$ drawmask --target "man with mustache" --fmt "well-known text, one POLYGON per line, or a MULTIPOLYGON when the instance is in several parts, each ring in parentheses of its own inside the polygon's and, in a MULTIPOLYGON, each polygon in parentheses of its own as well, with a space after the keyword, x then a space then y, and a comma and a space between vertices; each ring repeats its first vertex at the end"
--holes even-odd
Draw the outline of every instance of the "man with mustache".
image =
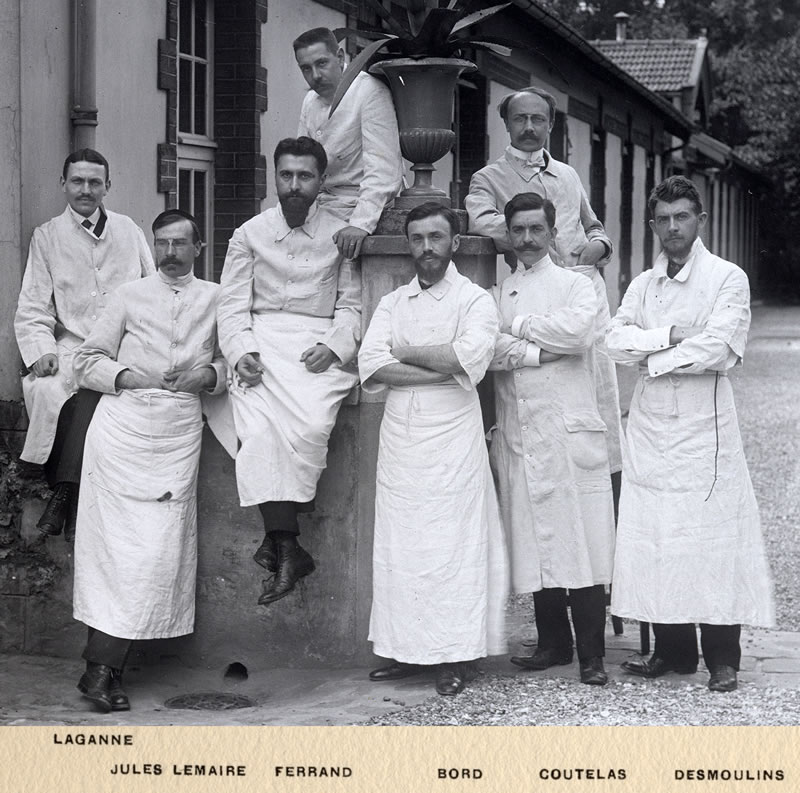
POLYGON ((488 654, 504 653, 504 610, 507 593, 507 565, 504 539, 484 440, 482 417, 476 387, 483 377, 494 350, 498 319, 489 294, 458 272, 451 259, 459 244, 459 220, 453 209, 429 202, 411 210, 406 219, 406 231, 416 273, 414 280, 382 298, 370 322, 359 357, 359 373, 366 392, 389 388, 381 429, 377 469, 373 566, 373 598, 369 636, 376 654, 393 660, 370 674, 372 681, 396 680, 430 670, 436 673, 436 692, 446 696, 459 694, 474 673, 472 662, 488 654))
POLYGON ((728 692, 738 688, 741 623, 770 627, 774 622, 771 579, 765 555, 758 510, 742 446, 728 372, 742 363, 750 321, 748 277, 739 267, 708 252, 699 235, 707 220, 697 188, 685 177, 673 175, 657 186, 649 196, 650 226, 663 247, 653 267, 634 278, 608 331, 608 350, 615 361, 639 367, 639 379, 632 399, 623 447, 624 463, 612 601, 613 613, 652 623, 655 636, 654 654, 648 659, 626 661, 622 669, 635 675, 654 679, 670 672, 693 674, 698 666, 696 623, 700 623, 701 645, 711 691, 728 692))
POLYGON ((129 217, 107 210, 102 203, 111 186, 108 162, 98 151, 86 148, 71 153, 65 160, 60 182, 68 204, 64 212, 33 231, 15 319, 15 332, 22 359, 30 371, 21 381, 30 424, 20 460, 42 466, 54 492, 37 525, 43 536, 63 534, 67 542, 74 541, 84 439, 100 394, 79 388, 72 368, 75 352, 93 328, 113 292, 123 284, 153 273, 153 261, 142 231, 129 217))
POLYGON ((341 256, 332 237, 342 222, 316 199, 325 180, 327 157, 322 145, 307 137, 281 139, 274 152, 275 178, 279 204, 257 215, 235 231, 230 241, 221 278, 222 289, 218 309, 220 346, 236 375, 230 391, 237 434, 241 445, 236 456, 236 475, 241 506, 258 505, 264 523, 265 537, 253 560, 276 575, 266 582, 258 602, 265 606, 288 595, 299 580, 315 570, 314 558, 299 544, 298 514, 313 511, 317 482, 326 465, 327 445, 340 405, 358 379, 353 368, 347 366, 355 356, 360 335, 361 295, 360 273, 352 261, 341 256))
POLYGON ((518 593, 533 592, 539 646, 532 656, 515 656, 510 661, 523 669, 540 670, 573 662, 573 639, 568 617, 567 594, 568 589, 582 683, 603 686, 608 680, 604 669, 605 585, 611 582, 614 541, 614 513, 604 423, 598 410, 588 358, 594 338, 597 297, 589 280, 573 270, 556 267, 549 255, 557 234, 554 204, 535 193, 523 193, 508 201, 504 210, 510 246, 523 266, 492 290, 500 318, 500 331, 491 368, 495 370, 497 429, 492 438, 491 457, 498 484, 501 512, 509 539, 513 590, 518 593))
POLYGON ((312 137, 324 147, 329 163, 325 181, 318 200, 341 219, 344 225, 335 232, 334 239, 342 255, 351 259, 358 257, 364 237, 373 232, 384 208, 398 192, 402 178, 402 163, 395 110, 389 90, 381 81, 365 72, 359 73, 331 116, 331 104, 344 70, 344 54, 331 30, 327 28, 315 28, 302 33, 293 43, 297 63, 310 89, 303 101, 297 135, 312 137))
POLYGON ((611 242, 591 207, 578 175, 572 167, 554 159, 544 147, 555 120, 556 100, 551 94, 537 87, 529 87, 504 97, 498 108, 510 137, 510 144, 501 158, 473 174, 465 206, 470 217, 470 232, 492 237, 499 252, 514 254, 502 208, 518 193, 535 192, 553 203, 558 220, 558 232, 551 252, 554 263, 590 277, 598 298, 594 343, 587 359, 594 379, 600 413, 607 427, 606 438, 613 486, 618 498, 621 464, 620 440, 621 426, 616 370, 605 348, 605 332, 611 317, 604 281, 598 269, 607 263, 612 251, 611 242))
POLYGON ((197 536, 196 487, 203 425, 200 395, 207 393, 224 394, 227 368, 216 343, 215 305, 220 286, 194 277, 193 267, 202 247, 198 227, 190 214, 174 209, 161 213, 152 224, 158 272, 148 278, 120 286, 74 358, 79 384, 103 394, 87 434, 75 544, 74 617, 88 625, 88 639, 83 655, 87 667, 77 686, 84 696, 104 712, 130 709, 130 702, 122 683, 122 673, 132 640, 176 637, 191 633, 194 625, 197 536))

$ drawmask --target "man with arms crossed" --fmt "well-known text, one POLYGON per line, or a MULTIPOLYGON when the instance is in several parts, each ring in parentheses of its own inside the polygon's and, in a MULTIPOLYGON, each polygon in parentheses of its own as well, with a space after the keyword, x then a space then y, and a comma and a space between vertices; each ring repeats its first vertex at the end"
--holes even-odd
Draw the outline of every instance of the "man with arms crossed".
POLYGON ((34 230, 15 319, 15 333, 23 361, 31 372, 21 381, 30 424, 20 459, 31 464, 42 464, 54 493, 37 525, 43 535, 59 535, 63 529, 67 542, 74 540, 80 477, 85 435, 100 395, 77 387, 72 358, 102 312, 111 294, 118 286, 154 272, 153 261, 142 231, 130 218, 104 209, 102 202, 111 185, 108 162, 99 152, 89 148, 71 153, 64 162, 61 184, 67 200, 66 211, 34 230))
POLYGON ((616 362, 639 366, 639 379, 632 399, 623 447, 624 462, 612 601, 612 613, 652 623, 656 643, 651 658, 623 663, 626 672, 653 679, 672 671, 687 675, 697 670, 698 654, 695 623, 700 623, 702 652, 710 674, 709 689, 724 692, 735 690, 741 654, 740 641, 741 623, 770 626, 774 621, 771 579, 764 551, 758 510, 743 451, 728 372, 742 362, 750 321, 749 286, 746 274, 734 264, 709 253, 698 235, 708 219, 695 185, 683 176, 672 176, 656 187, 649 198, 650 226, 663 245, 655 264, 632 281, 609 330, 607 347, 616 362))
POLYGON ((531 671, 572 663, 573 641, 567 610, 568 588, 582 683, 603 686, 608 680, 604 669, 605 587, 611 580, 614 545, 614 513, 605 435, 607 429, 599 414, 587 355, 593 344, 597 298, 589 280, 574 271, 557 267, 548 254, 556 235, 557 212, 551 202, 532 192, 515 196, 504 208, 511 247, 523 266, 492 290, 500 317, 500 332, 493 361, 498 426, 492 440, 491 457, 497 478, 502 518, 509 537, 513 589, 518 593, 533 592, 539 646, 532 656, 512 657, 512 663, 531 671))
POLYGON ((236 431, 241 445, 236 457, 237 482, 241 506, 258 505, 264 522, 265 538, 253 559, 276 576, 267 581, 258 602, 264 606, 290 594, 298 580, 316 569, 311 555, 298 544, 298 514, 312 511, 318 480, 325 467, 328 441, 341 403, 358 380, 354 370, 345 366, 354 359, 360 334, 361 302, 361 276, 351 260, 342 258, 332 238, 342 221, 316 200, 326 175, 327 157, 321 145, 308 137, 281 140, 273 153, 279 205, 257 215, 235 231, 230 241, 221 280, 222 289, 218 310, 220 346, 236 375, 231 394, 236 431))
POLYGON ((344 67, 344 54, 330 29, 315 28, 302 34, 293 43, 296 60, 310 89, 304 98, 297 134, 315 139, 325 148, 329 164, 326 179, 319 196, 319 203, 333 212, 347 224, 335 232, 334 239, 342 255, 353 260, 359 255, 364 237, 373 232, 384 208, 398 192, 402 179, 402 161, 395 110, 389 90, 381 81, 365 72, 358 74, 332 115, 330 110, 333 97, 341 79, 344 67))
POLYGON ((88 625, 89 637, 83 656, 88 664, 77 688, 102 711, 129 710, 129 699, 122 685, 122 672, 132 640, 176 637, 192 632, 194 623, 197 540, 196 486, 203 424, 199 394, 225 392, 227 370, 216 344, 215 306, 219 285, 194 278, 193 267, 202 246, 194 218, 179 210, 168 210, 155 218, 153 229, 158 273, 119 288, 75 357, 75 369, 80 385, 103 393, 87 434, 75 550, 74 617, 88 625))
POLYGON ((373 681, 400 679, 436 665, 436 691, 443 695, 458 695, 474 672, 471 662, 488 654, 504 653, 504 609, 507 592, 506 552, 483 433, 482 415, 476 389, 491 359, 497 332, 497 317, 489 294, 458 273, 450 258, 459 246, 458 218, 451 209, 429 202, 408 212, 406 231, 417 275, 410 283, 383 297, 369 325, 359 357, 360 374, 365 391, 389 389, 382 423, 377 470, 372 609, 369 636, 376 654, 392 659, 392 663, 369 674, 373 681))

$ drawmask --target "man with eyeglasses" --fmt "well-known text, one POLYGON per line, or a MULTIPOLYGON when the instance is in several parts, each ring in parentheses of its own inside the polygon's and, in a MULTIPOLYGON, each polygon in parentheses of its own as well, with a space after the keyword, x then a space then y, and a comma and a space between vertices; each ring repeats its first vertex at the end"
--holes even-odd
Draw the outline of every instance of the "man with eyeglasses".
POLYGON ((80 385, 103 394, 87 434, 75 546, 74 617, 87 625, 86 669, 77 687, 102 712, 130 709, 129 699, 122 685, 122 672, 132 640, 169 638, 192 633, 194 623, 197 535, 196 488, 203 423, 200 395, 225 393, 226 367, 216 342, 216 302, 220 286, 194 277, 193 266, 203 246, 193 216, 179 210, 168 210, 157 217, 152 226, 158 272, 146 279, 120 286, 75 357, 75 371, 80 385))
POLYGON ((64 162, 61 184, 68 203, 64 212, 33 231, 15 319, 15 331, 20 353, 28 372, 21 382, 30 424, 20 460, 33 466, 41 465, 54 492, 37 525, 43 536, 63 534, 69 543, 74 540, 84 438, 100 395, 77 387, 72 358, 97 321, 112 294, 120 285, 154 273, 153 261, 142 231, 129 217, 107 210, 102 203, 111 186, 108 162, 98 151, 86 148, 71 153, 64 162))

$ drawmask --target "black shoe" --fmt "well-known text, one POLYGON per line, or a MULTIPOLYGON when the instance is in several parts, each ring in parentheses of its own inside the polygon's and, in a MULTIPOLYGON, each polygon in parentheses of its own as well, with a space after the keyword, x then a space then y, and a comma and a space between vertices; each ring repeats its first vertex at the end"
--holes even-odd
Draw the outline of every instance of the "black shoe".
POLYGON ((58 483, 42 515, 37 523, 37 527, 44 535, 55 536, 60 534, 66 519, 75 486, 71 483, 58 483))
POLYGON ((130 704, 128 696, 124 690, 122 684, 122 670, 118 669, 113 669, 109 687, 109 693, 112 711, 126 711, 130 710, 130 704))
POLYGON ((581 682, 588 685, 596 685, 600 686, 605 685, 608 681, 608 676, 605 671, 602 657, 593 657, 588 659, 579 661, 581 682))
POLYGON ((535 653, 531 656, 512 656, 510 660, 515 665, 525 669, 539 671, 558 665, 568 665, 572 663, 573 657, 573 648, 565 650, 547 650, 537 649, 535 653))
POLYGON ((374 670, 369 673, 369 679, 376 682, 388 681, 402 679, 416 675, 421 674, 426 671, 425 666, 414 664, 409 664, 395 661, 389 665, 374 670))
POLYGON ((112 702, 110 694, 110 684, 113 671, 111 667, 105 665, 88 662, 86 671, 79 680, 77 687, 84 697, 90 700, 103 712, 107 713, 112 710, 112 702))
POLYGON ((709 690, 719 692, 729 692, 734 690, 738 687, 737 672, 733 667, 725 665, 714 666, 710 671, 711 675, 708 685, 709 690))
POLYGON ((66 517, 64 523, 64 540, 68 543, 72 544, 75 540, 78 506, 78 491, 76 487, 69 501, 66 517))
POLYGON ((294 588, 297 581, 315 571, 315 565, 312 557, 300 545, 278 544, 278 567, 275 575, 258 600, 258 605, 266 605, 276 601, 288 595, 294 588))
POLYGON ((439 665, 436 674, 435 688, 438 694, 445 696, 454 696, 463 691, 466 684, 466 676, 463 668, 463 664, 457 663, 444 663, 439 665))
POLYGON ((675 672, 682 675, 693 674, 697 671, 697 665, 677 665, 669 663, 660 657, 654 655, 647 659, 627 661, 623 662, 621 666, 623 670, 631 674, 651 679, 660 677, 670 672, 675 672))
POLYGON ((273 539, 270 535, 266 535, 264 540, 252 557, 255 562, 270 572, 275 573, 278 568, 278 557, 275 543, 273 539))

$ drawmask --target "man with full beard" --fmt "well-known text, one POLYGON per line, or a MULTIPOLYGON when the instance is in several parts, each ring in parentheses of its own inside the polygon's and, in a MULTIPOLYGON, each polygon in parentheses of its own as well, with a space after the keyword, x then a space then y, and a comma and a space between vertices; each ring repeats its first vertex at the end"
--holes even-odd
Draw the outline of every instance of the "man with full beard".
POLYGON ((373 574, 373 599, 369 636, 376 654, 393 660, 370 674, 373 681, 393 680, 435 669, 438 694, 458 695, 474 672, 472 662, 486 655, 504 653, 503 615, 507 589, 507 557, 484 438, 481 410, 476 389, 492 358, 499 321, 489 293, 458 273, 450 258, 459 246, 458 219, 453 210, 431 202, 411 209, 406 220, 406 232, 417 276, 382 299, 370 323, 359 358, 360 377, 366 392, 389 388, 381 429, 377 469, 373 574))
POLYGON ((265 526, 265 540, 253 559, 274 574, 258 601, 265 606, 290 594, 298 580, 314 571, 314 559, 298 544, 298 513, 312 512, 318 479, 326 466, 327 444, 341 403, 357 381, 356 373, 344 367, 355 357, 360 331, 361 295, 360 277, 351 260, 342 258, 332 238, 342 222, 315 200, 324 181, 327 158, 322 145, 307 137, 280 140, 274 152, 275 176, 279 205, 257 215, 235 231, 230 241, 221 280, 218 322, 221 349, 235 372, 231 396, 237 435, 241 444, 236 457, 236 475, 241 506, 259 506, 265 526))

